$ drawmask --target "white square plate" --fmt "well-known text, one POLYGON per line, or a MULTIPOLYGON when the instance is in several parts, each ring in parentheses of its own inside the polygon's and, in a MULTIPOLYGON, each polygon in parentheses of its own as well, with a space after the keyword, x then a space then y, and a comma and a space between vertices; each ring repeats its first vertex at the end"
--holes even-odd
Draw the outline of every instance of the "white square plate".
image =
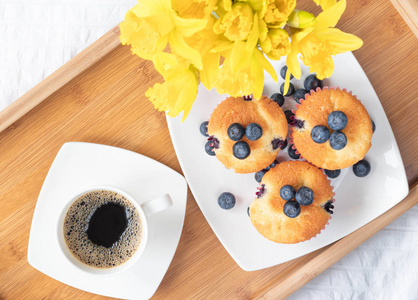
MULTIPOLYGON (((202 122, 209 120, 211 111, 228 96, 217 94, 215 90, 208 92, 204 86, 200 85, 197 99, 187 119, 181 124, 181 117, 167 119, 174 146, 182 168, 194 197, 210 225, 223 245, 240 267, 248 271, 265 268, 291 260, 316 250, 340 239, 376 218, 406 197, 409 191, 404 167, 393 132, 380 102, 370 82, 359 64, 351 52, 334 56, 335 70, 331 78, 324 80, 324 85, 345 88, 352 91, 364 104, 377 128, 372 139, 372 147, 365 157, 371 164, 372 170, 367 177, 359 178, 354 175, 351 167, 343 170, 338 178, 332 180, 336 199, 334 212, 328 226, 316 237, 301 243, 288 245, 271 242, 258 233, 253 227, 247 214, 247 208, 254 199, 258 184, 254 179, 254 174, 237 174, 225 168, 216 158, 206 154, 204 148, 207 139, 199 133, 199 127, 202 122), (222 210, 217 203, 218 196, 225 191, 233 193, 238 201, 232 210, 222 210)), ((279 76, 278 84, 274 82, 269 75, 265 74, 265 85, 263 94, 270 96, 280 90, 280 84, 285 81, 279 76)), ((303 88, 303 81, 309 74, 309 70, 302 65, 302 80, 291 79, 296 88, 303 88)), ((295 100, 287 96, 282 110, 294 109, 295 100)), ((286 60, 271 61, 278 75, 286 60)), ((279 154, 280 161, 289 160, 287 149, 279 154)))
POLYGON ((162 164, 137 153, 114 147, 96 144, 73 142, 63 145, 53 163, 42 187, 34 213, 29 240, 28 261, 35 268, 49 276, 64 283, 89 292, 112 297, 135 299, 148 299, 155 293, 169 266, 176 250, 183 226, 187 197, 187 185, 184 177, 162 164), (93 186, 109 186, 125 192, 130 195, 140 204, 169 193, 174 205, 165 210, 147 217, 149 230, 149 239, 144 252, 137 262, 129 269, 117 275, 95 275, 84 272, 77 268, 66 259, 58 241, 58 235, 62 233, 62 226, 59 222, 59 218, 64 209, 74 197, 93 186))

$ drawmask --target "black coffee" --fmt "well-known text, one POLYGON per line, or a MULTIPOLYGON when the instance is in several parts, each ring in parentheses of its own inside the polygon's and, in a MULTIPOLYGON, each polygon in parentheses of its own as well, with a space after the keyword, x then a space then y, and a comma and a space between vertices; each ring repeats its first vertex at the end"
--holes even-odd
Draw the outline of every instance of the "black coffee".
POLYGON ((64 224, 64 235, 67 246, 74 256, 87 265, 98 268, 110 268, 118 266, 127 261, 136 251, 139 247, 142 236, 142 223, 138 212, 133 204, 123 196, 115 192, 104 190, 100 190, 87 193, 81 196, 70 206, 65 217, 64 224))

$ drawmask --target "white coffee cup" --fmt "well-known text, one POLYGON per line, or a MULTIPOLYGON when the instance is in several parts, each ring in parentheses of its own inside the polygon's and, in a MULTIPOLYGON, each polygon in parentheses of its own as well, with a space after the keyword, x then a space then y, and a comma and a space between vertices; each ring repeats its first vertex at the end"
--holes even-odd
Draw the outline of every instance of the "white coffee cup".
POLYGON ((82 191, 71 199, 61 214, 58 229, 58 237, 60 246, 69 262, 77 268, 87 273, 98 275, 115 275, 125 271, 134 265, 145 251, 148 240, 148 226, 147 217, 153 214, 164 210, 173 205, 170 195, 166 194, 162 196, 144 203, 140 204, 131 196, 122 190, 113 187, 105 186, 96 186, 82 191), (69 249, 66 244, 63 230, 64 220, 68 210, 74 201, 84 194, 94 191, 98 191, 103 190, 115 192, 123 196, 132 203, 138 212, 142 223, 142 236, 139 248, 136 251, 127 261, 120 265, 112 268, 95 268, 83 263, 74 256, 69 249))

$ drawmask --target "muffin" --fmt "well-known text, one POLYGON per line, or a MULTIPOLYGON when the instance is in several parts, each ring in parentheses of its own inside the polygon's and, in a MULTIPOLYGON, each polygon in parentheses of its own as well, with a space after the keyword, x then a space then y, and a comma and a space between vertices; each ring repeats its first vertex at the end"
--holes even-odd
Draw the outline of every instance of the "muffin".
POLYGON ((306 95, 304 100, 297 107, 291 129, 291 135, 294 145, 303 158, 320 168, 331 170, 346 168, 353 165, 364 158, 371 146, 372 132, 372 123, 367 111, 358 99, 349 92, 345 90, 324 87, 324 89, 317 88, 316 91, 311 90, 310 94, 306 95))
POLYGON ((287 161, 277 165, 266 173, 262 179, 257 196, 250 206, 250 214, 251 222, 258 232, 268 239, 277 243, 290 244, 297 243, 308 240, 320 233, 325 227, 331 217, 333 206, 333 198, 334 194, 329 181, 322 171, 307 162, 299 161, 287 161), (286 187, 292 189, 293 193, 283 193, 286 187), (308 192, 306 197, 305 192, 308 192))
POLYGON ((280 149, 280 147, 284 145, 288 131, 287 119, 279 105, 269 98, 264 96, 258 100, 252 99, 251 95, 244 97, 229 97, 218 105, 212 113, 209 121, 208 128, 209 140, 212 140, 213 150, 216 156, 225 167, 233 170, 237 173, 247 173, 256 172, 269 166, 275 159, 280 149))

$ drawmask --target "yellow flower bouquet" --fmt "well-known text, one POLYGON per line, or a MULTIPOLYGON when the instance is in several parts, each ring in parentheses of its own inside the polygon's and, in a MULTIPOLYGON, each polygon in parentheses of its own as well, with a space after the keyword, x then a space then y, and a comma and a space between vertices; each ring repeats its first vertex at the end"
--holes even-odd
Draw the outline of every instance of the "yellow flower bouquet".
POLYGON ((131 46, 132 53, 144 59, 152 61, 155 68, 164 78, 164 82, 156 84, 147 90, 146 95, 158 110, 165 112, 173 118, 183 111, 183 121, 187 116, 196 97, 200 82, 209 90, 215 88, 218 93, 233 96, 252 95, 258 100, 262 95, 265 70, 277 83, 277 74, 268 59, 278 60, 285 55, 288 68, 285 81, 284 94, 289 87, 290 73, 298 79, 302 74, 298 58, 299 54, 303 63, 321 79, 331 76, 334 69, 332 55, 354 50, 362 47, 362 40, 355 36, 341 31, 335 27, 346 7, 346 0, 313 0, 316 4, 321 6, 322 12, 317 16, 305 11, 295 10, 297 0, 138 0, 138 4, 127 12, 124 20, 120 25, 122 44, 131 46))

